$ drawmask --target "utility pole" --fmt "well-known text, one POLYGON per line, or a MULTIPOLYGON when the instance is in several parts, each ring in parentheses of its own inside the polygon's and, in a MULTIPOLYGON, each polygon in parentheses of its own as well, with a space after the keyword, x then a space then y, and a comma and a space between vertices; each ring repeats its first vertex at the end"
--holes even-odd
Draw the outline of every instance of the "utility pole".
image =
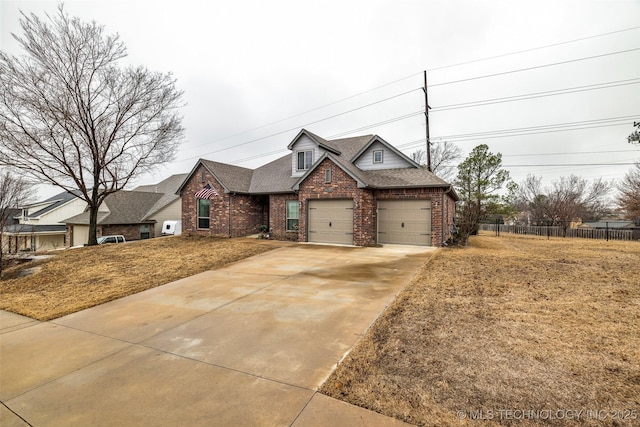
POLYGON ((423 89, 425 98, 425 107, 426 129, 426 146, 427 168, 430 171, 432 171, 431 164, 431 147, 429 129, 429 110, 430 108, 428 103, 427 82, 427 72, 425 69, 424 74, 424 85, 423 89))

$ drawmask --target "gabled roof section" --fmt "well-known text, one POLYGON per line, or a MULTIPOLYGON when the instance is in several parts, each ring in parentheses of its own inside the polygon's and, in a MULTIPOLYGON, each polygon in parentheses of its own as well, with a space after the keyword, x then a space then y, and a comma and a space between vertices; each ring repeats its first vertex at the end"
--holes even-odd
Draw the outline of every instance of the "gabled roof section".
POLYGON ((422 167, 377 135, 367 135, 330 140, 326 140, 306 130, 302 129, 289 145, 289 150, 304 135, 325 149, 323 154, 302 177, 292 177, 290 153, 254 170, 212 161, 200 159, 179 187, 177 193, 181 191, 200 165, 204 166, 223 187, 226 193, 263 194, 275 194, 292 193, 299 190, 300 185, 325 159, 329 159, 356 181, 359 187, 376 189, 410 187, 440 187, 453 191, 451 185, 422 167), (406 161, 409 167, 400 169, 360 170, 354 162, 375 143, 379 143, 406 161))
POLYGON ((364 146, 355 154, 351 160, 352 163, 355 163, 361 155, 362 156, 376 141, 382 144, 391 151, 403 159, 413 167, 420 168, 421 166, 403 153, 387 142, 382 138, 375 134, 368 143, 364 146))
POLYGON ((291 176, 291 154, 286 155, 254 170, 249 191, 253 194, 274 194, 289 193, 293 192, 293 187, 299 178, 291 176))
POLYGON ((328 151, 332 152, 335 154, 340 155, 341 153, 340 149, 332 143, 334 141, 328 141, 303 128, 296 136, 288 146, 287 149, 291 150, 296 142, 304 135, 305 135, 321 147, 328 151))
POLYGON ((146 220, 159 211, 180 198, 176 191, 181 185, 183 181, 187 178, 188 174, 184 174, 179 174, 173 175, 158 183, 153 185, 138 186, 133 191, 143 192, 158 193, 162 194, 162 196, 154 206, 149 210, 145 216, 146 220))
POLYGON ((80 190, 77 190, 72 193, 66 192, 66 191, 53 196, 41 202, 35 203, 30 206, 39 205, 43 205, 48 203, 48 205, 39 210, 28 215, 29 218, 35 218, 39 217, 60 207, 81 196, 80 190))
POLYGON ((343 163, 336 158, 336 156, 330 153, 326 152, 321 158, 317 160, 315 164, 305 172, 305 174, 300 177, 294 185, 293 190, 298 191, 301 183, 311 174, 315 171, 320 164, 326 159, 330 160, 339 167, 352 178, 357 182, 358 188, 363 188, 367 187, 366 183, 360 178, 359 173, 354 173, 355 171, 350 168, 345 167, 343 163))
MULTIPOLYGON (((151 222, 145 218, 147 213, 162 197, 163 193, 154 193, 134 191, 119 191, 108 196, 103 203, 108 207, 108 212, 98 212, 98 225, 108 225, 137 224, 151 222)), ((62 222, 72 224, 89 224, 89 212, 86 212, 67 219, 62 222)))
POLYGON ((249 193, 253 170, 241 167, 213 161, 203 159, 199 159, 194 167, 184 180, 177 190, 176 194, 180 193, 190 178, 200 165, 204 166, 222 186, 226 193, 249 193))

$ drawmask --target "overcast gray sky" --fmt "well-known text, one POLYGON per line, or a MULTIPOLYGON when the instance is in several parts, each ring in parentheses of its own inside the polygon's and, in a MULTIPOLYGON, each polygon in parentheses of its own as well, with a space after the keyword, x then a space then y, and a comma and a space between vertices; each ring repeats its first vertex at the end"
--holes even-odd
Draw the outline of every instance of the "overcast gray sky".
MULTIPOLYGON (((428 70, 431 141, 448 140, 460 146, 466 155, 478 144, 487 143, 491 151, 503 153, 503 163, 517 183, 531 173, 543 176, 546 183, 572 173, 587 178, 621 179, 640 157, 640 146, 627 143, 634 119, 640 121, 640 0, 523 1, 441 0, 404 1, 350 0, 296 1, 216 0, 212 1, 70 0, 64 3, 69 14, 104 25, 108 32, 120 34, 128 49, 128 62, 154 70, 173 73, 188 105, 183 110, 186 140, 177 159, 136 184, 150 184, 174 173, 189 172, 199 157, 254 168, 285 154, 286 147, 302 126, 326 138, 376 133, 408 154, 424 146, 425 124, 422 70, 428 70), (503 132, 517 128, 522 135, 503 132), (477 101, 486 105, 467 105, 477 101), (527 99, 512 99, 525 94, 527 99)), ((55 1, 0 1, 0 49, 15 54, 22 53, 9 33, 21 33, 18 23, 19 11, 55 14, 55 1)))

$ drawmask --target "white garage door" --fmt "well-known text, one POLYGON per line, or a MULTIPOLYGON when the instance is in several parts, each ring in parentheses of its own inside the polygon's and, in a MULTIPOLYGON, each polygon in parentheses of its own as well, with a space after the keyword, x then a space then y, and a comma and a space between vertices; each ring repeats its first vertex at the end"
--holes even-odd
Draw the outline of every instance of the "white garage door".
POLYGON ((308 242, 323 243, 344 244, 353 245, 353 200, 313 200, 308 202, 308 242))
POLYGON ((74 225, 73 228, 72 246, 79 246, 84 245, 88 243, 89 231, 89 226, 74 225))
POLYGON ((378 202, 378 243, 416 245, 431 245, 431 200, 382 200, 378 202))

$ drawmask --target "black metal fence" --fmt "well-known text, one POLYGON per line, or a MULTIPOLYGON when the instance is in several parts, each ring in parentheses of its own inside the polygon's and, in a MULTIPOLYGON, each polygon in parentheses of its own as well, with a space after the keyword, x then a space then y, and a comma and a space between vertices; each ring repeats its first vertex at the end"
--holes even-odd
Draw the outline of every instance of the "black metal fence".
POLYGON ((516 225, 494 224, 480 224, 480 230, 494 232, 498 235, 501 233, 506 233, 552 237, 583 238, 594 239, 613 240, 640 241, 640 228, 630 229, 596 228, 598 229, 578 228, 570 228, 566 229, 566 237, 564 234, 563 227, 555 226, 532 226, 516 225))

